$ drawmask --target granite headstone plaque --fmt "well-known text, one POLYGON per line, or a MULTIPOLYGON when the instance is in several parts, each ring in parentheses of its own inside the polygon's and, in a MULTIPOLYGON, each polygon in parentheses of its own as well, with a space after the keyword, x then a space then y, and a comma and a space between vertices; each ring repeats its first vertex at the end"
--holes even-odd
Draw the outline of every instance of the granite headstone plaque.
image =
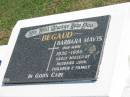
POLYGON ((0 61, 0 67, 1 65, 1 59, 0 61))
POLYGON ((109 24, 110 17, 111 16, 107 15, 105 16, 95 17, 63 22, 50 24, 23 28, 20 30, 15 46, 11 57, 9 63, 4 79, 3 83, 4 85, 15 84, 41 83, 58 82, 69 82, 76 81, 81 82, 79 81, 93 82, 97 80, 98 80, 98 74, 100 70, 99 67, 102 59, 103 49, 105 42, 106 37, 109 24))

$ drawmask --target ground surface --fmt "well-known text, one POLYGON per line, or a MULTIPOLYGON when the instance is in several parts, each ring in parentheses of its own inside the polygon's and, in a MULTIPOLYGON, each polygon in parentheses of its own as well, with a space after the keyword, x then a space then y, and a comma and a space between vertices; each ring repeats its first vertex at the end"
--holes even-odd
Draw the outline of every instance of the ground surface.
POLYGON ((7 44, 11 31, 14 26, 16 22, 17 21, 23 19, 42 16, 53 14, 67 12, 78 10, 90 8, 102 6, 109 5, 117 3, 129 2, 130 0, 0 0, 0 44, 7 44))

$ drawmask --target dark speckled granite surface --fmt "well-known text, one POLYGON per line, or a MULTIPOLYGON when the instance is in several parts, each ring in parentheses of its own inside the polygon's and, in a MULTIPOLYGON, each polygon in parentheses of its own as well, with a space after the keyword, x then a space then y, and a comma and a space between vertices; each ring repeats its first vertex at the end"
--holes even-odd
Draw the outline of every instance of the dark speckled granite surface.
POLYGON ((36 26, 34 27, 22 28, 19 33, 19 35, 9 62, 8 66, 4 79, 3 83, 4 85, 15 84, 26 84, 39 83, 60 82, 83 82, 81 81, 88 82, 93 82, 97 80, 98 80, 98 72, 100 72, 100 68, 99 67, 101 63, 102 59, 103 50, 109 24, 110 17, 109 15, 107 16, 95 17, 65 22, 52 24, 36 26), (27 32, 30 31, 44 27, 49 27, 60 24, 70 23, 69 27, 70 25, 71 27, 74 22, 76 27, 77 26, 82 26, 77 24, 80 23, 85 23, 88 22, 88 23, 89 24, 85 26, 91 27, 95 25, 94 24, 90 22, 98 23, 96 24, 94 29, 88 29, 90 28, 82 29, 74 29, 70 28, 69 30, 55 31, 50 33, 42 34, 36 36, 30 37, 29 38, 25 37, 27 32), (56 35, 60 33, 62 34, 66 32, 71 32, 75 34, 71 37, 66 39, 59 40, 61 39, 57 40, 42 41, 42 37, 45 35, 56 35), (67 40, 71 41, 71 43, 69 44, 65 44, 67 40), (64 45, 61 44, 64 43, 64 45))

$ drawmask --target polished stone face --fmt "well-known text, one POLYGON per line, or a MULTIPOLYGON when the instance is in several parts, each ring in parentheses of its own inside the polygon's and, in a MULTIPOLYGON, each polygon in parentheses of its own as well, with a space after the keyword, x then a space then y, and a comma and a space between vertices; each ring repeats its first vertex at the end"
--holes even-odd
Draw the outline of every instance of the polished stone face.
POLYGON ((107 32, 109 24, 110 16, 99 16, 101 17, 96 17, 65 22, 45 25, 36 26, 34 27, 22 28, 19 33, 18 39, 17 40, 11 57, 9 63, 4 79, 3 83, 4 85, 15 84, 20 84, 39 83, 60 82, 83 82, 81 81, 89 82, 93 82, 97 80, 98 80, 98 74, 100 71, 99 67, 102 61, 103 49, 105 44, 105 40, 107 36, 107 32))
POLYGON ((1 59, 0 61, 0 66, 1 64, 1 59))

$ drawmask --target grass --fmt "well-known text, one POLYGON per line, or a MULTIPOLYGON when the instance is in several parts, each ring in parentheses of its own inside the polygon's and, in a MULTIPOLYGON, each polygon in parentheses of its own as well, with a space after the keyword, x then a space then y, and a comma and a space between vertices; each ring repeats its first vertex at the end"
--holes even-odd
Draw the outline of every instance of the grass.
POLYGON ((78 10, 90 8, 102 6, 109 5, 117 3, 129 2, 130 0, 0 0, 0 44, 7 44, 11 31, 13 28, 15 24, 18 20, 29 18, 43 16, 52 14, 68 12, 78 10))

